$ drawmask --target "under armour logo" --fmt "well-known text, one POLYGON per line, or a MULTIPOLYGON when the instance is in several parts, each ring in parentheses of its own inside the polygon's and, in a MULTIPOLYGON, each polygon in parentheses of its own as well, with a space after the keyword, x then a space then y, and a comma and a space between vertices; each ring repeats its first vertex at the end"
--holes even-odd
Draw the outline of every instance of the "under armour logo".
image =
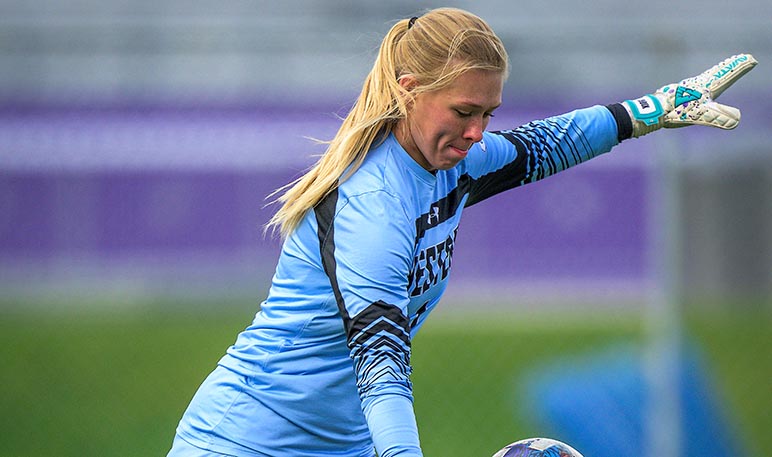
POLYGON ((431 225, 432 224, 432 220, 435 219, 439 222, 439 208, 435 206, 433 206, 432 208, 431 206, 431 211, 427 216, 427 224, 431 225))

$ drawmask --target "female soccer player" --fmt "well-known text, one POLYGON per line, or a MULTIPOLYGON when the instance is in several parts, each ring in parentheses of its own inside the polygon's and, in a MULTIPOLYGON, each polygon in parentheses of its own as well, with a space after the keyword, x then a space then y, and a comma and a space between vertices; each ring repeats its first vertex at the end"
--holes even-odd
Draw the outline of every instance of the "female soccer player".
POLYGON ((270 291, 251 325, 242 332, 195 395, 180 422, 169 456, 336 456, 422 456, 412 402, 411 374, 411 340, 442 296, 448 280, 458 227, 463 209, 500 192, 533 182, 606 152, 623 140, 661 128, 703 123, 732 129, 740 119, 738 110, 717 105, 711 100, 756 63, 749 55, 735 56, 700 76, 665 87, 638 100, 578 110, 507 131, 485 132, 488 122, 502 102, 502 87, 508 73, 508 56, 499 38, 482 19, 462 10, 443 8, 395 24, 384 38, 378 56, 357 101, 316 166, 278 197, 282 205, 268 225, 279 230, 285 240, 270 291))

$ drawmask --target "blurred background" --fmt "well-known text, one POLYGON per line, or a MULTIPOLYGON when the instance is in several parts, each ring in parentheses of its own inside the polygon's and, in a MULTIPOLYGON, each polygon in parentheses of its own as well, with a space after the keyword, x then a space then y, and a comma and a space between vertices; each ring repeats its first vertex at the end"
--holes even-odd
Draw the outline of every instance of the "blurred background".
POLYGON ((734 132, 695 128, 659 133, 624 143, 608 154, 553 178, 495 197, 468 210, 459 232, 451 284, 443 304, 414 342, 415 402, 425 455, 488 456, 509 442, 530 436, 549 436, 568 442, 588 456, 762 456, 772 447, 772 395, 772 145, 772 3, 760 0, 626 3, 611 0, 518 2, 493 1, 275 1, 79 0, 64 2, 0 0, 0 412, 0 455, 165 455, 185 405, 227 347, 251 320, 267 291, 280 243, 262 230, 273 209, 267 194, 301 174, 323 150, 313 139, 330 139, 359 92, 383 36, 395 21, 441 5, 465 8, 485 18, 505 42, 513 64, 502 107, 489 128, 504 129, 576 108, 634 98, 702 71, 734 53, 752 53, 760 64, 719 100, 742 109, 743 121, 734 132))

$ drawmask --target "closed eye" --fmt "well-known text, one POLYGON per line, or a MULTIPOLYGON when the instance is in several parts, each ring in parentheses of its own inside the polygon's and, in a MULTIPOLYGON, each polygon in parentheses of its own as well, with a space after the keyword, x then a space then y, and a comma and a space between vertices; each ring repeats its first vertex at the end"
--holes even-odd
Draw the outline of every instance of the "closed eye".
MULTIPOLYGON (((464 118, 471 117, 473 114, 473 112, 469 112, 457 109, 455 110, 458 116, 464 118)), ((485 112, 484 114, 483 112, 483 117, 487 118, 491 118, 496 116, 491 112, 485 112)))

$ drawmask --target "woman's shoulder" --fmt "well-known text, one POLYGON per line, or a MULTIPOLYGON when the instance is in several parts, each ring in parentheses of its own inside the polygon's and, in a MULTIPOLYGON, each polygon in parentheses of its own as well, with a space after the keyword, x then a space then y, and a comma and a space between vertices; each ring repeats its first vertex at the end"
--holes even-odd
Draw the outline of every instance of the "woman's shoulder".
MULTIPOLYGON (((360 167, 339 185, 340 197, 344 199, 355 199, 370 201, 377 199, 383 200, 379 205, 392 205, 410 213, 412 207, 420 204, 420 200, 431 194, 430 185, 420 179, 425 176, 416 177, 415 171, 410 169, 405 160, 406 154, 397 143, 388 139, 371 148, 360 167)), ((423 169, 425 175, 429 176, 433 182, 437 179, 423 169)))

